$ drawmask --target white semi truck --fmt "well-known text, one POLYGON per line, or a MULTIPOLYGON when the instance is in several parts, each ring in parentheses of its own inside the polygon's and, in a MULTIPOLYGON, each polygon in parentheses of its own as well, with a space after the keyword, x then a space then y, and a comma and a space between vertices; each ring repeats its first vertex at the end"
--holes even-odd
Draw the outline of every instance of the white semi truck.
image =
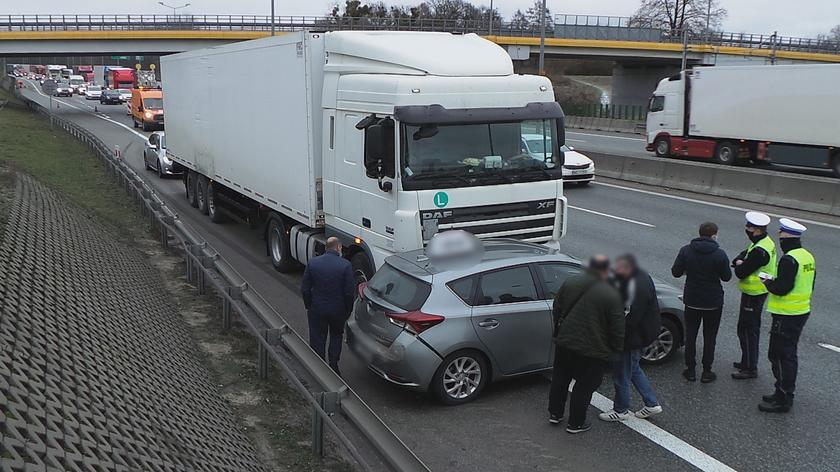
POLYGON ((650 101, 647 122, 647 149, 662 157, 692 157, 709 159, 722 164, 733 164, 739 160, 761 161, 787 165, 831 169, 840 177, 840 122, 837 118, 837 111, 840 107, 840 65, 816 64, 719 67, 699 67, 661 80, 650 101))
POLYGON ((542 243, 554 242, 564 235, 567 209, 562 182, 563 114, 547 78, 514 74, 510 57, 502 48, 477 36, 438 33, 356 32, 300 32, 167 56, 160 59, 167 123, 167 151, 171 160, 184 168, 186 193, 190 203, 218 223, 232 217, 264 230, 267 253, 277 271, 291 271, 322 251, 327 236, 338 236, 359 280, 370 275, 392 253, 421 248, 438 230, 465 229, 483 237, 507 237, 542 243), (542 134, 548 144, 546 154, 534 157, 521 149, 522 134, 542 134), (262 72, 259 81, 241 73, 257 64, 262 72))

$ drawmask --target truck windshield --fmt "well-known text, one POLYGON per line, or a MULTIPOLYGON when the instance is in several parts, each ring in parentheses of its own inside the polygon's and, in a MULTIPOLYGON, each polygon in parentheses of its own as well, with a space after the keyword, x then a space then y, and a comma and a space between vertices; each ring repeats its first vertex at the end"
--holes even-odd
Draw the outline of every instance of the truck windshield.
POLYGON ((163 102, 161 98, 144 98, 143 103, 145 108, 153 110, 158 110, 163 109, 163 102))
POLYGON ((558 151, 555 137, 557 122, 553 118, 513 122, 473 124, 421 125, 402 125, 402 171, 403 189, 410 190, 488 185, 556 179, 562 178, 562 153, 558 151))

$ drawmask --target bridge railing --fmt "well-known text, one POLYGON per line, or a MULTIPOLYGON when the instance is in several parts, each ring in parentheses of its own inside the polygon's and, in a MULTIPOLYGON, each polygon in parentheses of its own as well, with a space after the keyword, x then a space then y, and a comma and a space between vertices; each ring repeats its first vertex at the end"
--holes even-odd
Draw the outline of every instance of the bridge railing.
MULTIPOLYGON (((268 31, 272 29, 271 17, 263 15, 196 15, 186 14, 164 15, 0 15, 0 31, 83 31, 162 30, 235 31, 268 31)), ((470 20, 304 16, 275 16, 274 27, 277 31, 289 31, 305 29, 322 30, 395 30, 490 34, 520 37, 535 37, 540 35, 538 26, 486 19, 470 20)), ((625 17, 558 14, 547 27, 547 36, 556 38, 680 43, 683 38, 662 24, 625 17)), ((840 54, 840 42, 821 38, 815 39, 773 35, 710 31, 689 34, 689 44, 695 44, 789 51, 840 54)))

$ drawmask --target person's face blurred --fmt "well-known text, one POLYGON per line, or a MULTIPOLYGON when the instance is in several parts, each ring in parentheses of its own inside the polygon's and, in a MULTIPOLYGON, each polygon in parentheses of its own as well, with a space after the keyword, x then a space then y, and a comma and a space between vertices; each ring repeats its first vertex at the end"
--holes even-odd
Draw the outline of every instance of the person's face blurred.
POLYGON ((618 259, 614 264, 613 271, 617 277, 624 279, 629 279, 632 275, 632 267, 626 260, 618 259))

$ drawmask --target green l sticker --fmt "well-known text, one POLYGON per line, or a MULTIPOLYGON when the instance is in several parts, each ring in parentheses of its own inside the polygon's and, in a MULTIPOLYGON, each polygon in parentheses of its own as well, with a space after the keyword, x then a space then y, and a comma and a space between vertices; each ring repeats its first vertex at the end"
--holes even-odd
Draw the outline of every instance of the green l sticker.
POLYGON ((436 207, 440 208, 444 208, 448 203, 448 197, 447 193, 441 191, 441 192, 436 193, 434 197, 434 203, 436 207))

